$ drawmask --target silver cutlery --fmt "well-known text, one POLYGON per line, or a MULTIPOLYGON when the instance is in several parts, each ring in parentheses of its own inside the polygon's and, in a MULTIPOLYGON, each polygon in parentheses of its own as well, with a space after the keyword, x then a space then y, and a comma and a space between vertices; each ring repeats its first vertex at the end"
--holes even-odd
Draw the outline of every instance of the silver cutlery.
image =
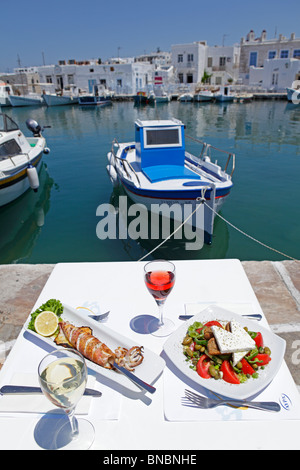
POLYGON ((113 365, 117 370, 123 374, 133 382, 141 388, 153 394, 156 390, 156 388, 143 381, 137 377, 132 373, 125 368, 121 366, 120 366, 115 362, 114 361, 113 365))
MULTIPOLYGON (((253 319, 259 321, 262 319, 262 315, 260 314, 244 314, 240 316, 250 319, 253 319)), ((180 315, 178 318, 181 320, 187 320, 193 317, 195 315, 189 315, 183 314, 185 315, 180 315)))
MULTIPOLYGON (((41 394, 43 393, 41 389, 42 388, 31 386, 7 385, 5 385, 0 388, 0 395, 22 394, 41 394)), ((100 397, 102 396, 102 392, 92 389, 86 388, 83 395, 96 397, 100 397)))
POLYGON ((204 409, 208 409, 216 407, 222 405, 227 405, 237 407, 247 407, 266 411, 279 412, 281 408, 279 404, 275 402, 261 402, 257 401, 237 400, 228 398, 222 399, 215 399, 204 397, 189 390, 185 390, 185 396, 193 405, 189 403, 183 403, 184 405, 189 406, 195 406, 204 409))

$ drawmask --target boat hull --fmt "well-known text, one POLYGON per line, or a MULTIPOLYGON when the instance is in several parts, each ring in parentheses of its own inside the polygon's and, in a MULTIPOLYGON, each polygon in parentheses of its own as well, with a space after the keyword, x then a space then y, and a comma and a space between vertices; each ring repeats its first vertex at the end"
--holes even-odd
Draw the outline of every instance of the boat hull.
POLYGON ((101 97, 92 97, 82 96, 84 97, 79 97, 78 102, 81 106, 107 106, 112 104, 112 103, 111 99, 104 99, 101 97))
POLYGON ((232 102, 235 98, 234 96, 222 95, 216 95, 216 101, 221 102, 232 102))
POLYGON ((34 106, 40 106, 44 103, 43 102, 42 98, 32 98, 26 97, 9 95, 11 96, 9 98, 11 106, 15 107, 34 106))
POLYGON ((71 105, 76 104, 78 103, 78 99, 77 97, 67 96, 61 96, 49 94, 44 94, 42 96, 45 103, 48 107, 55 106, 71 105))
POLYGON ((189 226, 193 227, 203 233, 205 243, 210 244, 212 241, 215 212, 218 212, 229 195, 232 185, 221 189, 216 189, 215 194, 212 189, 208 189, 205 194, 206 204, 202 204, 198 199, 202 197, 201 189, 182 191, 159 191, 145 190, 131 185, 123 178, 119 175, 119 181, 129 198, 137 204, 143 205, 151 212, 159 212, 165 217, 169 217, 178 222, 183 222, 193 211, 197 210, 185 223, 189 226), (171 207, 175 208, 179 205, 178 210, 170 211, 171 207))

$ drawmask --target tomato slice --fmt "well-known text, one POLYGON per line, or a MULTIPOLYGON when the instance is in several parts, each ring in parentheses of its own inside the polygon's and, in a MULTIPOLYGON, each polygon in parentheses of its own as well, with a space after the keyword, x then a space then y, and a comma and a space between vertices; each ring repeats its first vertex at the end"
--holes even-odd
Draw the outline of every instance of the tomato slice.
POLYGON ((222 371, 223 375, 223 380, 229 383, 234 384, 240 384, 240 381, 238 377, 230 363, 226 360, 224 360, 220 369, 222 371))
POLYGON ((258 348, 263 347, 263 338, 261 333, 259 331, 254 339, 255 343, 258 348))
POLYGON ((259 366, 263 366, 268 364, 271 360, 271 358, 268 354, 260 353, 262 354, 257 354, 252 360, 258 359, 257 365, 259 366))
POLYGON ((204 325, 205 327, 216 326, 223 328, 223 326, 217 321, 210 321, 208 322, 204 325))
POLYGON ((211 376, 208 371, 208 370, 210 366, 209 358, 204 353, 199 359, 197 363, 196 370, 197 372, 202 378, 207 379, 211 378, 211 376))
POLYGON ((253 367, 243 358, 241 361, 242 365, 242 371, 245 375, 246 374, 252 375, 255 371, 253 367))

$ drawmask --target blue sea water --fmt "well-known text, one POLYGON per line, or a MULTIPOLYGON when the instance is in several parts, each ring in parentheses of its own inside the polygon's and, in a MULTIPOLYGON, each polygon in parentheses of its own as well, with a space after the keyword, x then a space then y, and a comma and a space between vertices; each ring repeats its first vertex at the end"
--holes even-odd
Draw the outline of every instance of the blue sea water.
MULTIPOLYGON (((121 142, 134 140, 134 123, 136 119, 163 119, 174 117, 182 120, 186 126, 186 134, 236 154, 236 167, 233 177, 234 186, 221 211, 222 216, 243 231, 262 242, 292 257, 300 259, 300 185, 300 107, 283 101, 255 101, 248 103, 212 104, 181 103, 174 101, 154 107, 135 107, 133 102, 115 102, 110 107, 86 109, 79 106, 28 108, 6 108, 5 112, 17 122, 25 134, 30 135, 24 123, 28 117, 34 118, 42 125, 51 125, 44 133, 51 153, 43 156, 39 193, 29 191, 16 201, 0 209, 0 263, 49 263, 81 261, 110 261, 137 260, 157 245, 160 240, 139 240, 99 239, 96 234, 96 226, 100 219, 96 215, 97 206, 104 203, 114 204, 121 193, 113 189, 106 171, 108 151, 114 138, 121 142)), ((169 240, 150 257, 176 259, 235 258, 243 260, 282 260, 284 256, 268 249, 246 237, 220 218, 216 218, 212 245, 206 245, 200 250, 186 250, 184 241, 169 240)), ((200 148, 195 142, 187 140, 187 149, 192 153, 200 154, 200 148)))

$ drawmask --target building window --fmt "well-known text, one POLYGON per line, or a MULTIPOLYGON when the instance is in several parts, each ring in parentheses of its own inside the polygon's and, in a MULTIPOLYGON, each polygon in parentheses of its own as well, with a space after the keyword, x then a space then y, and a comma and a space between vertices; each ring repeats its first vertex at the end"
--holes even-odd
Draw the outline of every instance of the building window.
POLYGON ((225 66, 226 62, 226 57, 220 57, 219 60, 219 65, 220 67, 225 66))
POLYGON ((257 52, 250 52, 249 66, 255 66, 256 68, 257 64, 257 52))
POLYGON ((296 58, 300 59, 300 49, 295 49, 293 53, 293 57, 296 58))
POLYGON ((183 73, 179 73, 178 76, 179 83, 183 83, 183 73))
POLYGON ((178 54, 178 63, 182 63, 183 61, 183 54, 178 54))
POLYGON ((276 56, 276 51, 269 51, 268 55, 268 59, 274 59, 276 56))
POLYGON ((52 76, 46 76, 46 83, 50 83, 51 85, 52 81, 52 76))
POLYGON ((189 62, 193 62, 193 54, 188 54, 187 57, 187 61, 189 62))
POLYGON ((272 76, 272 85, 278 85, 278 73, 273 73, 272 76))
POLYGON ((208 67, 212 67, 213 63, 213 58, 212 57, 208 57, 207 64, 208 67))
POLYGON ((117 79, 117 87, 122 87, 122 79, 117 79))
POLYGON ((215 84, 218 85, 222 85, 222 77, 217 76, 215 79, 215 84))
POLYGON ((187 74, 187 83, 193 83, 193 74, 187 74))
POLYGON ((75 75, 71 74, 67 76, 67 80, 69 85, 74 84, 74 76, 75 75))
POLYGON ((281 50, 280 54, 280 58, 288 58, 289 56, 289 51, 287 50, 281 50))

